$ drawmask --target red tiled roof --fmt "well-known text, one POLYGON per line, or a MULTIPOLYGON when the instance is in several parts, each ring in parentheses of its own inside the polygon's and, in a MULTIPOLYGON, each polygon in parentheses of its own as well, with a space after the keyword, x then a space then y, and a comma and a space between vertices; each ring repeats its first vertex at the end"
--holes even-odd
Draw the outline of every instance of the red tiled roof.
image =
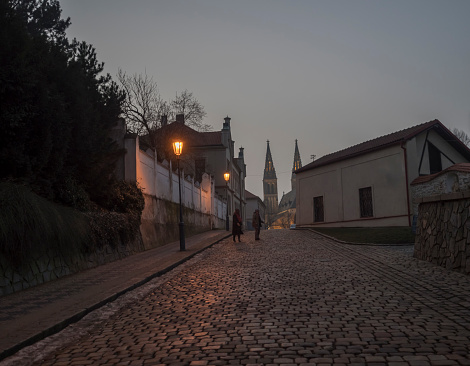
POLYGON ((460 164, 456 164, 449 167, 444 170, 434 174, 422 176, 418 177, 411 182, 411 185, 414 185, 422 183, 428 182, 441 175, 447 172, 452 171, 456 171, 470 173, 470 163, 458 163, 460 164))
POLYGON ((435 120, 424 123, 386 135, 364 142, 334 153, 326 155, 311 163, 306 165, 294 172, 298 173, 336 162, 344 160, 390 146, 406 142, 424 131, 428 130, 432 128, 436 128, 443 134, 449 136, 453 136, 453 141, 449 142, 459 151, 470 158, 470 150, 459 140, 438 120, 435 120))

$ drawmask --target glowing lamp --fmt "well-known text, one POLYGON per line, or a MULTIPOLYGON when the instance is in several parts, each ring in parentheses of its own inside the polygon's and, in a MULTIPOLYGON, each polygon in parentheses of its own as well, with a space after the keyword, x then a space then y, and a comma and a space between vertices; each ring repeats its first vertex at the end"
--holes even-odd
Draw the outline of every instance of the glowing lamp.
POLYGON ((181 141, 176 141, 174 142, 173 143, 173 148, 175 155, 180 156, 182 153, 183 146, 183 142, 181 141))

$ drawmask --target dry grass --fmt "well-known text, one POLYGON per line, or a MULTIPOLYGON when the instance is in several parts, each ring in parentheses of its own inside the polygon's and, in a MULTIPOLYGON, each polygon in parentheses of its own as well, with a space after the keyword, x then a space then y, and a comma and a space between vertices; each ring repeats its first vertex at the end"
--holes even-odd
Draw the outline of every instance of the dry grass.
POLYGON ((385 227, 363 228, 353 227, 355 228, 315 228, 316 231, 338 239, 339 240, 355 243, 391 244, 403 244, 414 243, 415 236, 410 227, 385 227))
POLYGON ((0 252, 18 264, 33 252, 42 252, 52 247, 63 253, 71 253, 81 249, 82 245, 89 240, 89 229, 88 220, 85 215, 76 210, 53 203, 37 195, 24 186, 3 181, 0 185, 0 252))

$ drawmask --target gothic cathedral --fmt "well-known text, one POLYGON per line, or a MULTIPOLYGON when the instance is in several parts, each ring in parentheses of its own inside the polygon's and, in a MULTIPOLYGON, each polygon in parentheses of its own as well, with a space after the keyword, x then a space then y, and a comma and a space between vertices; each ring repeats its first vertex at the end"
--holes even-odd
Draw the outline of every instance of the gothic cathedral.
POLYGON ((277 213, 278 209, 278 203, 277 180, 276 172, 275 170, 270 149, 269 140, 267 142, 267 149, 266 156, 264 173, 263 178, 263 185, 264 203, 266 207, 266 213, 265 222, 267 227, 269 227, 275 214, 277 213))
POLYGON ((266 215, 265 220, 267 227, 274 228, 288 228, 290 225, 295 223, 296 197, 295 180, 295 171, 303 166, 302 165, 297 140, 295 140, 295 145, 294 160, 291 178, 291 191, 287 193, 284 193, 279 204, 278 199, 277 178, 270 149, 269 141, 268 139, 264 173, 263 178, 263 184, 264 202, 266 206, 266 215))

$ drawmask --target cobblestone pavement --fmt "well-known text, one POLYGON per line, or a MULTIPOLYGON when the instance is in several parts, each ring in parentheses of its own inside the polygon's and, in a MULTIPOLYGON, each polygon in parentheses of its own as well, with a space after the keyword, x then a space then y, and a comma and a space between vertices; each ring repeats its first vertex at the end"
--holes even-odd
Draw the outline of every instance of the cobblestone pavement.
POLYGON ((470 365, 470 277, 413 259, 410 247, 365 246, 340 244, 308 231, 277 230, 262 232, 262 241, 254 242, 252 232, 244 235, 245 242, 235 243, 227 239, 207 250, 194 261, 151 290, 147 295, 127 305, 102 322, 96 322, 91 330, 47 354, 36 365, 299 365, 307 364, 394 365, 470 365))

